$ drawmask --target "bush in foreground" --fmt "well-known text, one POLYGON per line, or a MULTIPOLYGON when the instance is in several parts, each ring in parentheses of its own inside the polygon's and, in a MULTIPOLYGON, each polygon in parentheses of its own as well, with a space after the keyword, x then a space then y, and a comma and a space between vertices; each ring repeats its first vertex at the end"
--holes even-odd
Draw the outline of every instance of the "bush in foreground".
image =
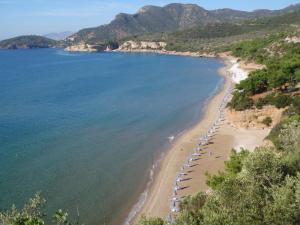
MULTIPOLYGON (((44 225, 45 223, 46 217, 42 210, 43 207, 46 202, 44 198, 42 198, 41 194, 38 193, 25 204, 23 208, 19 210, 14 206, 9 210, 1 212, 0 213, 0 225, 44 225)), ((76 223, 71 223, 68 219, 68 213, 64 212, 63 210, 59 209, 53 216, 52 221, 53 219, 53 224, 58 225, 79 225, 78 221, 74 222, 76 223)))

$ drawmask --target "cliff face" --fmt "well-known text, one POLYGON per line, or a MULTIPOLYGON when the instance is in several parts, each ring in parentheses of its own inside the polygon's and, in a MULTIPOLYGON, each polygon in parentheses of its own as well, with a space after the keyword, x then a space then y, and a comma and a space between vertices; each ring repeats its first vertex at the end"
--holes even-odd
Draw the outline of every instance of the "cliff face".
POLYGON ((76 52, 96 52, 107 51, 111 51, 118 48, 118 44, 116 43, 108 43, 92 44, 88 44, 84 42, 80 42, 82 43, 71 45, 70 45, 64 49, 65 51, 76 52))
POLYGON ((94 52, 103 51, 107 49, 107 46, 105 45, 93 45, 82 43, 80 43, 80 44, 68 46, 69 47, 65 48, 65 51, 76 52, 94 52))
POLYGON ((127 41, 120 46, 118 50, 125 51, 143 50, 164 50, 167 44, 164 42, 151 42, 139 41, 141 42, 135 41, 127 41))
POLYGON ((278 123, 280 121, 282 114, 285 109, 277 109, 276 107, 272 106, 265 106, 264 108, 260 109, 253 109, 242 111, 238 111, 227 109, 226 110, 226 115, 232 126, 242 128, 260 128, 258 129, 266 128, 267 126, 261 122, 267 117, 268 117, 272 118, 272 122, 271 127, 278 123))

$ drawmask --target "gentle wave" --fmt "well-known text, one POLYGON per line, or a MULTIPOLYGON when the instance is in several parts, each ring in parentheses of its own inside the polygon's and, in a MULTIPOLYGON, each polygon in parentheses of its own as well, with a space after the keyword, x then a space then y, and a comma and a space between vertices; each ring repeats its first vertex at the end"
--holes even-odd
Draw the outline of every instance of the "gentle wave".
POLYGON ((166 153, 162 153, 158 160, 153 164, 149 174, 149 180, 146 186, 146 187, 145 191, 141 194, 137 202, 132 208, 123 225, 129 225, 130 223, 141 210, 145 203, 147 199, 150 189, 152 182, 153 184, 155 171, 160 164, 161 160, 164 158, 165 154, 166 153))
POLYGON ((67 56, 71 57, 80 56, 80 54, 76 53, 70 53, 65 51, 59 50, 57 50, 56 53, 56 55, 67 56))
MULTIPOLYGON (((142 209, 147 199, 152 182, 153 184, 154 178, 154 174, 155 170, 159 165, 165 154, 163 152, 161 156, 153 165, 150 171, 150 173, 149 177, 150 177, 145 190, 140 196, 137 202, 132 208, 123 225, 130 225, 130 223, 135 217, 142 209)), ((204 102, 204 111, 209 102, 220 90, 223 87, 224 79, 221 79, 217 84, 214 89, 208 97, 204 102)), ((184 130, 180 132, 174 136, 174 135, 167 137, 170 143, 174 141, 176 138, 180 136, 186 132, 186 128, 184 130)))

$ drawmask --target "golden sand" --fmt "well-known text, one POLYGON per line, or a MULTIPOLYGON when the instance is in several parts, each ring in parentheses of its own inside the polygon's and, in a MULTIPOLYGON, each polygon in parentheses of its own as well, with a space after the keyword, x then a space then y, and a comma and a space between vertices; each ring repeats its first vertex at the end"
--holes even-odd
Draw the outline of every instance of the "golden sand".
MULTIPOLYGON (((218 94, 214 96, 208 104, 203 116, 201 120, 192 128, 179 137, 173 144, 162 161, 159 169, 152 185, 147 199, 142 209, 133 221, 137 221, 143 215, 147 217, 157 217, 166 218, 170 211, 173 187, 177 174, 188 157, 199 143, 199 137, 205 134, 218 117, 218 108, 225 96, 227 91, 232 84, 231 78, 228 72, 227 72, 232 65, 229 59, 225 59, 226 66, 220 70, 220 75, 224 76, 225 82, 223 87, 218 94)), ((252 150, 256 147, 262 144, 264 139, 269 132, 269 129, 252 129, 250 130, 231 127, 225 116, 225 121, 222 122, 220 127, 211 140, 210 144, 206 146, 198 160, 193 162, 193 166, 186 171, 185 181, 180 182, 180 186, 185 188, 178 191, 178 197, 183 197, 195 194, 200 191, 207 191, 206 178, 206 172, 213 174, 224 169, 224 163, 228 158, 232 149, 242 147, 252 150)))

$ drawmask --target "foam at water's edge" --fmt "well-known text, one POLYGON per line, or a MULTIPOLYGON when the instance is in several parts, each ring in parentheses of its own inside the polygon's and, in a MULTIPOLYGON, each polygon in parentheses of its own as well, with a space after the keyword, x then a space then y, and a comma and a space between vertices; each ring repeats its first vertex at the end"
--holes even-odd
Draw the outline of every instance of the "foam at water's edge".
POLYGON ((145 203, 147 199, 148 194, 152 183, 153 183, 154 179, 154 175, 155 171, 159 165, 161 161, 164 157, 165 153, 162 153, 158 160, 153 164, 149 174, 149 180, 146 186, 146 187, 145 191, 141 194, 137 202, 138 203, 135 203, 127 217, 123 225, 129 225, 130 223, 141 210, 145 203))
MULTIPOLYGON (((148 183, 147 183, 145 191, 142 193, 138 199, 137 203, 134 204, 134 205, 130 211, 123 225, 130 225, 130 223, 142 209, 147 199, 150 188, 154 180, 154 176, 155 170, 159 165, 165 154, 163 153, 162 153, 160 158, 153 164, 151 170, 150 169, 149 179, 148 183)), ((203 107, 203 111, 206 108, 209 102, 220 90, 223 86, 225 80, 223 77, 217 84, 215 88, 204 102, 203 107)), ((172 136, 172 135, 168 137, 169 142, 171 143, 180 136, 185 133, 187 129, 185 129, 174 136, 172 136)))

